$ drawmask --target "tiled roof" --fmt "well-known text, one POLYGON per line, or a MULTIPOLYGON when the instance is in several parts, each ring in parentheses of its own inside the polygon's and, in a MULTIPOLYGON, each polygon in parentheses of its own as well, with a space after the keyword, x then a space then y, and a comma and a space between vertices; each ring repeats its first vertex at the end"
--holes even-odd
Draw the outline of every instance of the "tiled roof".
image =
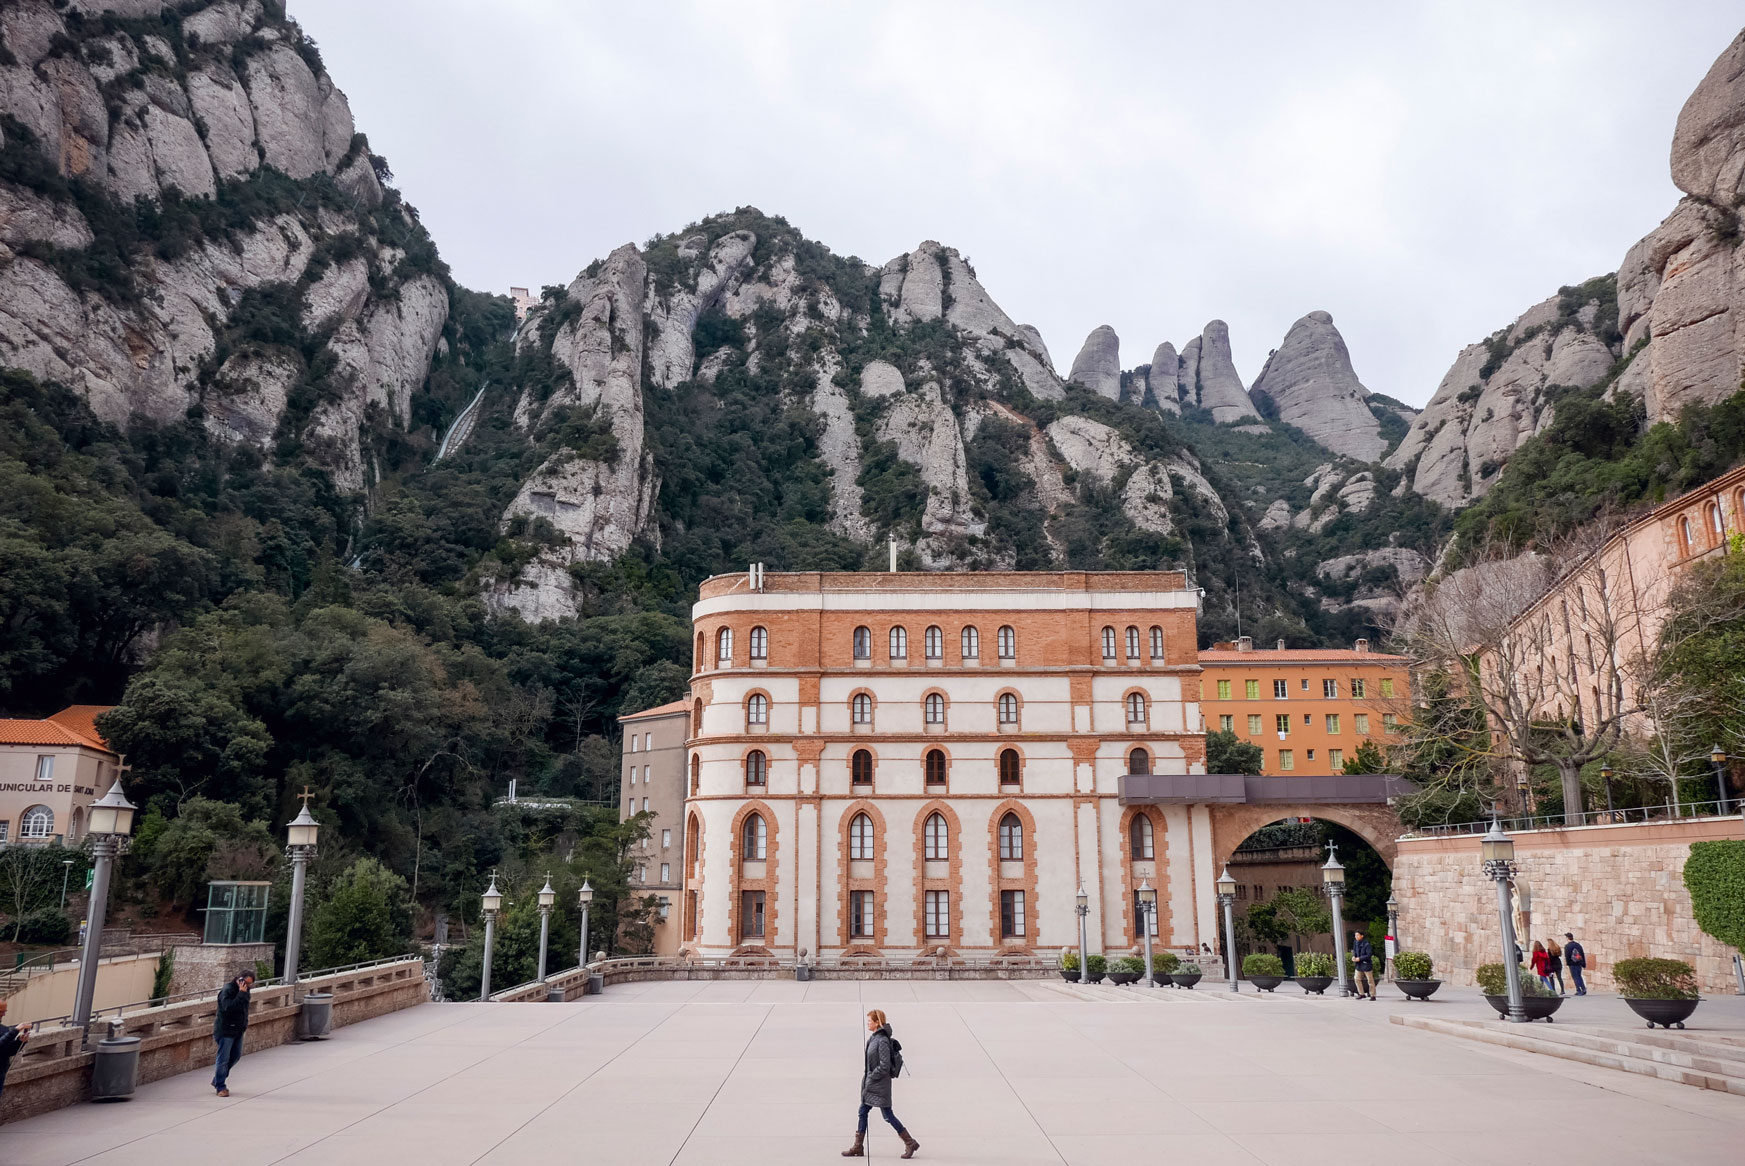
POLYGON ((688 697, 673 702, 617 718, 621 722, 678 714, 687 710, 689 706, 688 697))
POLYGON ((1374 652, 1360 652, 1350 649, 1263 649, 1241 650, 1215 649, 1198 651, 1198 657, 1200 664, 1217 663, 1250 663, 1259 666, 1271 663, 1366 662, 1393 665, 1404 665, 1410 662, 1408 657, 1374 652))
POLYGON ((90 748, 107 752, 111 751, 94 724, 95 718, 114 706, 73 705, 45 719, 0 719, 0 744, 44 746, 69 746, 90 748))

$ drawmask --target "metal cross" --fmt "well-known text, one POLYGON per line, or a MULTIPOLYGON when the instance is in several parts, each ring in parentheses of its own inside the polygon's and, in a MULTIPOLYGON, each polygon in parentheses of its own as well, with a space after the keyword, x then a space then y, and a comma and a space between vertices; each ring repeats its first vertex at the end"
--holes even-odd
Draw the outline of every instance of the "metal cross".
POLYGON ((302 799, 305 809, 307 806, 307 802, 314 795, 309 787, 306 783, 304 791, 300 794, 293 796, 298 796, 302 799))

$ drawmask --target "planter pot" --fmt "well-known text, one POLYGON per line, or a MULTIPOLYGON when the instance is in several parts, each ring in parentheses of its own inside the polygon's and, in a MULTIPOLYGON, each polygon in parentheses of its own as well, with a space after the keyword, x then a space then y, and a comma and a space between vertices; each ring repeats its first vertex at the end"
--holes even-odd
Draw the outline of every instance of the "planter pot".
POLYGON ((1625 997, 1625 1001, 1633 1011, 1647 1022, 1647 1027, 1652 1028, 1657 1024, 1663 1027, 1684 1029, 1683 1021, 1693 1013, 1700 1001, 1696 999, 1646 999, 1625 997))
POLYGON ((1089 974, 1089 979, 1091 983, 1099 983, 1103 981, 1107 975, 1107 971, 1091 971, 1089 974))
POLYGON ((1305 992, 1311 994, 1322 995, 1333 982, 1333 978, 1329 976, 1299 976, 1295 980, 1305 992))
MULTIPOLYGON (((1523 997, 1523 1007, 1528 1021, 1544 1020, 1548 1023, 1553 1023, 1552 1015, 1560 1008, 1565 998, 1560 996, 1546 997, 1523 997)), ((1497 996, 1485 995, 1486 999, 1500 1016, 1506 1018, 1508 1014, 1508 996, 1497 996)))
POLYGON ((1247 978, 1260 991, 1272 992, 1283 982, 1284 977, 1276 975, 1253 975, 1247 978))
POLYGON ((1395 980, 1395 984, 1409 999, 1420 1000, 1427 1000, 1439 987, 1442 981, 1438 980, 1395 980))
POLYGON ((1169 978, 1176 987, 1190 989, 1202 979, 1202 973, 1172 973, 1169 978))
POLYGON ((1140 978, 1142 973, 1134 972, 1109 972, 1107 978, 1115 985, 1128 985, 1134 983, 1140 978))
POLYGON ((1079 971, 1076 969, 1063 969, 1059 970, 1063 980, 1069 982, 1076 982, 1079 978, 1079 971))

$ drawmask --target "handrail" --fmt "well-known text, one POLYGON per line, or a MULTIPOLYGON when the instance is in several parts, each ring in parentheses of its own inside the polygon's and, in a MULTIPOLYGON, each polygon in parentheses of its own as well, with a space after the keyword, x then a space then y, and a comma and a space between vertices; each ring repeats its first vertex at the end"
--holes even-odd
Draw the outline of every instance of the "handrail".
MULTIPOLYGON (((110 942, 106 936, 99 950, 99 960, 128 955, 143 955, 154 951, 161 952, 169 947, 199 943, 202 937, 197 932, 179 932, 175 933, 145 933, 110 942)), ((6 975, 29 975, 52 968, 61 963, 76 963, 83 955, 83 946, 72 946, 36 953, 9 971, 6 975)))
MULTIPOLYGON (((91 1015, 92 1023, 102 1016, 111 1013, 119 1016, 136 1009, 163 1007, 216 996, 223 988, 218 988, 151 998, 146 1000, 94 1009, 91 1015)), ((297 984, 374 967, 416 961, 422 962, 423 956, 413 953, 367 961, 299 974, 297 984)), ((287 987, 282 976, 257 980, 253 990, 287 987)), ((71 1013, 36 1022, 36 1028, 46 1029, 58 1022, 71 1020, 71 1013)))
MULTIPOLYGON (((1504 817, 1498 819, 1504 830, 1512 833, 1563 829, 1572 827, 1667 822, 1742 816, 1741 808, 1734 802, 1723 814, 1719 800, 1697 803, 1670 803, 1621 809, 1583 811, 1573 823, 1562 814, 1504 817)), ((1420 827, 1401 835, 1403 839, 1473 835, 1486 833, 1491 828, 1491 819, 1420 827)))

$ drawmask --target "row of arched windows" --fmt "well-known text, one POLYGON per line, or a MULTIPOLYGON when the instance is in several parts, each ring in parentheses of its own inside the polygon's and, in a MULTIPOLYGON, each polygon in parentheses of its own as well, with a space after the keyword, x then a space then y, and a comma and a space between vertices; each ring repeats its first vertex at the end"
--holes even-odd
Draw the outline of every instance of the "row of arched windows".
MULTIPOLYGON (((745 698, 745 723, 749 732, 765 731, 769 725, 770 701, 766 694, 754 691, 745 698)), ((1020 724, 1022 702, 1016 692, 1003 692, 995 698, 996 719, 999 726, 1008 730, 1016 730, 1020 724)), ((850 697, 848 706, 851 724, 863 730, 873 727, 876 702, 871 693, 857 692, 850 697)), ((928 693, 922 698, 923 723, 942 730, 946 724, 948 703, 943 693, 928 693)), ((1132 693, 1126 700, 1129 723, 1145 723, 1147 703, 1144 694, 1132 693)), ((701 701, 698 701, 694 733, 700 734, 701 701)))
MULTIPOLYGON (((847 839, 848 858, 852 861, 870 861, 876 857, 875 826, 870 815, 861 811, 850 820, 847 839)), ((1017 814, 1009 811, 1001 817, 997 829, 997 848, 1000 861, 1022 861, 1026 843, 1023 823, 1017 814)), ((741 861, 763 861, 767 860, 768 826, 762 814, 754 811, 745 818, 741 826, 741 861)), ((934 812, 925 819, 922 830, 923 855, 926 860, 944 860, 950 857, 950 827, 942 813, 934 812)), ((1138 815, 1134 820, 1134 858, 1150 858, 1152 853, 1151 827, 1148 819, 1138 815), (1139 852, 1138 832, 1142 825, 1144 832, 1144 853, 1139 852)))
MULTIPOLYGON (((1161 663, 1165 658, 1165 638, 1162 626, 1152 625, 1144 636, 1138 626, 1128 626, 1121 635, 1113 625, 1101 628, 1101 648, 1104 661, 1117 660, 1119 647, 1125 646, 1125 657, 1130 663, 1142 659, 1142 648, 1149 646, 1149 660, 1161 663)), ((981 652, 979 628, 970 624, 958 630, 959 660, 966 663, 979 662, 981 652)), ((894 663, 909 659, 909 634, 906 626, 896 625, 889 628, 886 637, 887 658, 894 663)), ((735 640, 733 628, 720 628, 715 635, 714 667, 728 668, 734 665, 735 640)), ((922 634, 923 659, 943 662, 945 655, 945 631, 937 625, 927 625, 922 634)), ((870 662, 874 654, 874 632, 869 626, 861 625, 852 630, 852 649, 854 660, 870 662)), ((768 629, 760 625, 749 629, 749 660, 755 665, 767 663, 769 656, 768 629)), ((996 632, 996 653, 1001 661, 1016 661, 1016 631, 1011 625, 1002 625, 996 632)), ((705 637, 699 632, 696 653, 698 668, 705 666, 705 637)), ((1681 532, 1687 551, 1692 544, 1688 519, 1681 519, 1681 532)), ((1719 541, 1719 509, 1710 506, 1716 531, 1715 541, 1719 541)))
MULTIPOLYGON (((765 787, 768 781, 769 761, 763 750, 751 750, 743 760, 744 782, 747 787, 765 787)), ((851 783, 870 787, 875 781, 875 761, 871 750, 857 749, 851 755, 849 761, 851 783)), ((1021 785, 1022 759, 1017 749, 1006 748, 998 752, 997 759, 999 781, 1002 786, 1021 785)), ((924 781, 929 785, 942 785, 947 781, 948 759, 944 750, 930 749, 923 757, 924 781)), ((1127 759, 1129 774, 1150 774, 1152 765, 1151 753, 1143 747, 1136 747, 1129 752, 1127 759)), ((694 779, 700 769, 700 760, 693 755, 692 766, 694 779)))
MULTIPOLYGON (((1127 626, 1124 634, 1125 656, 1130 663, 1141 659, 1142 639, 1140 629, 1136 626, 1127 626)), ((1102 655, 1106 662, 1117 659, 1118 638, 1116 630, 1112 625, 1101 628, 1101 641, 1102 655)), ((1157 663, 1165 659, 1163 628, 1154 625, 1149 628, 1149 647, 1151 660, 1157 663)))
MULTIPOLYGON (((1719 503, 1711 501, 1704 505, 1702 523, 1704 529, 1699 533, 1688 515, 1681 515, 1677 522, 1680 555, 1684 557, 1722 545, 1726 537, 1725 523, 1719 503)), ((1745 516, 1745 491, 1741 491, 1735 500, 1738 515, 1745 516)))
MULTIPOLYGON (((978 662, 981 654, 979 627, 967 625, 958 630, 959 657, 962 662, 978 662)), ((909 655, 909 635, 904 625, 894 625, 887 631, 887 654, 890 661, 906 661, 909 655)), ((945 632, 938 625, 930 625, 924 629, 922 641, 924 659, 943 661, 945 653, 945 632)), ((862 625, 855 628, 852 634, 852 652, 857 661, 872 659, 874 640, 872 628, 862 625)), ((1016 632, 1011 625, 1003 625, 996 632, 996 651, 1000 660, 1016 660, 1016 632)))

